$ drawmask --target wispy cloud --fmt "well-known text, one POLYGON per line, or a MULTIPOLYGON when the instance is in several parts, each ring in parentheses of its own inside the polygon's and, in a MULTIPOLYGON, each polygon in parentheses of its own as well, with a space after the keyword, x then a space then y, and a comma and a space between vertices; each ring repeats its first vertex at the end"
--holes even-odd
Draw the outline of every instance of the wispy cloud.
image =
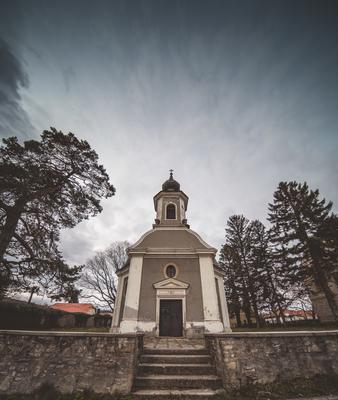
POLYGON ((0 137, 16 136, 27 137, 31 136, 33 129, 29 116, 22 106, 21 95, 21 89, 28 89, 28 77, 21 63, 15 55, 7 42, 0 38, 0 137))

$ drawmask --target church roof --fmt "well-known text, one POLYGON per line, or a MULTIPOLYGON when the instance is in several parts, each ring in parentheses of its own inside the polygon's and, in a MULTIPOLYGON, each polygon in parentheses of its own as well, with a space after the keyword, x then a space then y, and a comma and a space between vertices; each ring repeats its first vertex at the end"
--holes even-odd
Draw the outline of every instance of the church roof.
POLYGON ((179 192, 180 190, 180 185, 173 177, 173 170, 170 170, 170 175, 169 179, 165 181, 162 185, 162 191, 169 192, 179 192))
POLYGON ((163 251, 166 249, 170 250, 175 249, 176 252, 182 250, 207 250, 212 252, 216 252, 216 250, 210 246, 195 232, 187 228, 181 229, 164 229, 159 228, 149 231, 143 235, 138 242, 131 246, 129 250, 139 250, 160 249, 163 251))
POLYGON ((181 191, 179 182, 176 181, 173 177, 173 170, 170 170, 170 174, 169 179, 165 181, 162 185, 162 190, 155 195, 153 199, 154 200, 154 204, 155 212, 157 209, 157 203, 158 199, 164 195, 170 196, 171 192, 172 193, 176 195, 180 195, 184 199, 185 210, 187 210, 188 199, 189 199, 187 195, 182 191, 181 191))

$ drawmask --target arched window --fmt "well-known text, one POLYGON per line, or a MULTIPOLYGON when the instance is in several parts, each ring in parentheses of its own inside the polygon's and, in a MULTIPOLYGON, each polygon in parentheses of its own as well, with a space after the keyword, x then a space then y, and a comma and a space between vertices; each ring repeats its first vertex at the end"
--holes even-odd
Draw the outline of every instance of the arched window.
POLYGON ((176 208, 174 204, 168 204, 166 208, 166 219, 176 219, 176 208))

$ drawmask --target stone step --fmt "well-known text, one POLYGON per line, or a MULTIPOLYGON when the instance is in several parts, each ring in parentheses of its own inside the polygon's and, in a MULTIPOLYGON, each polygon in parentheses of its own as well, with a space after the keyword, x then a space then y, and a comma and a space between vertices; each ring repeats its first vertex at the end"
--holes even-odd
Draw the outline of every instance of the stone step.
POLYGON ((148 375, 146 376, 137 376, 135 380, 135 389, 169 389, 173 390, 186 389, 199 389, 206 388, 215 390, 221 388, 222 384, 221 380, 218 376, 214 375, 148 375))
POLYGON ((210 364, 172 364, 154 363, 152 364, 148 363, 142 364, 144 363, 140 364, 139 363, 139 367, 138 371, 140 375, 150 374, 155 375, 176 375, 180 374, 185 375, 206 375, 215 374, 215 367, 210 364))
POLYGON ((217 391, 210 389, 191 389, 171 390, 142 389, 134 391, 131 395, 133 399, 148 400, 172 400, 176 399, 183 400, 205 400, 212 399, 217 393, 217 391))
POLYGON ((145 354, 141 356, 140 361, 142 363, 150 363, 181 364, 188 364, 192 363, 197 364, 197 363, 204 364, 210 364, 211 360, 210 356, 206 354, 199 355, 191 354, 182 355, 178 354, 174 355, 170 354, 164 354, 160 355, 152 354, 145 354))
POLYGON ((170 349, 158 348, 160 349, 154 348, 144 348, 143 350, 143 354, 160 355, 209 355, 208 349, 204 348, 197 348, 196 349, 190 348, 180 348, 170 349))

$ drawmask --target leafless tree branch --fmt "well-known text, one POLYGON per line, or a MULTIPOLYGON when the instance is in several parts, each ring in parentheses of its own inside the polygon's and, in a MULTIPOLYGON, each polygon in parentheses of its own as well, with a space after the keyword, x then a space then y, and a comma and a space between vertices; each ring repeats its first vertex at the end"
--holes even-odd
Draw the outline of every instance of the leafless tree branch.
POLYGON ((116 297, 117 287, 117 281, 116 272, 126 264, 127 260, 127 250, 129 243, 125 241, 112 243, 105 251, 97 252, 95 256, 86 263, 79 284, 83 291, 83 297, 86 298, 98 300, 102 305, 106 306, 113 311, 116 297))

